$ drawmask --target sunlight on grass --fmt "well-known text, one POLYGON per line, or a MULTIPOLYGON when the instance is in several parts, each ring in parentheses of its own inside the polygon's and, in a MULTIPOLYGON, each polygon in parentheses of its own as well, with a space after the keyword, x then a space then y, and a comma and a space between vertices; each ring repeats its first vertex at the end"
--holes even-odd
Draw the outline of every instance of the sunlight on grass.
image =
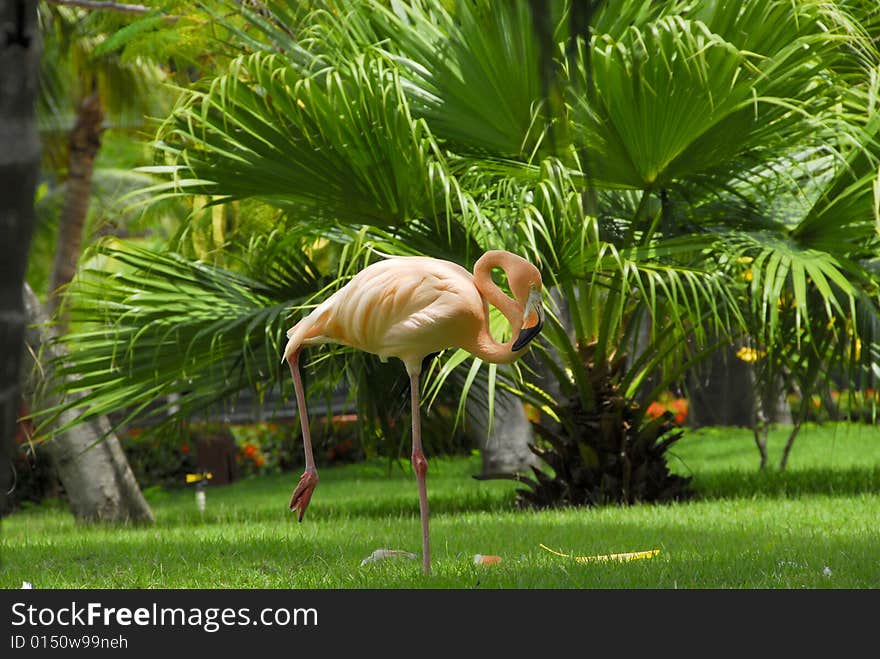
MULTIPOLYGON (((757 473, 757 453, 747 430, 713 429, 689 434, 676 451, 675 470, 694 476, 698 499, 680 504, 517 512, 513 505, 516 484, 506 481, 477 481, 479 458, 433 458, 430 465, 429 490, 434 575, 422 577, 418 560, 396 558, 361 566, 361 560, 379 547, 420 551, 417 493, 408 464, 379 462, 322 470, 320 486, 302 524, 286 508, 297 473, 251 480, 209 489, 205 518, 197 511, 192 490, 146 492, 158 519, 154 527, 78 525, 61 505, 46 505, 14 514, 3 521, 1 587, 14 589, 27 579, 37 588, 780 588, 880 588, 880 529, 880 432, 871 426, 837 426, 806 429, 798 440, 788 473, 757 473), (579 556, 659 549, 659 555, 642 561, 583 564, 540 549, 542 543, 563 553, 579 556), (500 565, 474 566, 473 557, 477 553, 501 555, 500 565)), ((774 433, 770 448, 779 451, 784 438, 774 433)))

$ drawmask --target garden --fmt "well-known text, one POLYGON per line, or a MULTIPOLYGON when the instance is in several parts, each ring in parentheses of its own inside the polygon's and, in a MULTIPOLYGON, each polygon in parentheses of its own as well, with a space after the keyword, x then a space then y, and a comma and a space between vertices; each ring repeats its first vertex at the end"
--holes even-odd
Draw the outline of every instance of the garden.
POLYGON ((41 145, 22 166, 21 206, 29 251, 18 261, 23 302, 8 344, 15 400, 2 407, 9 436, 1 512, 2 588, 238 588, 871 589, 880 586, 880 385, 880 113, 880 10, 862 0, 641 1, 338 0, 117 3, 40 0, 28 19, 41 38, 29 125, 41 145))

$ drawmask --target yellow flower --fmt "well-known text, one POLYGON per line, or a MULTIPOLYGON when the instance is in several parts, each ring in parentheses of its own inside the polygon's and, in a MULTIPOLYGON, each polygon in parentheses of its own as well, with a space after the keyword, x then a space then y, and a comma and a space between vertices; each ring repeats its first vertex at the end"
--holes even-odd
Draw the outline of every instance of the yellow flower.
POLYGON ((737 351, 736 356, 741 360, 747 363, 753 363, 755 362, 766 354, 764 351, 760 351, 753 348, 743 346, 737 351))

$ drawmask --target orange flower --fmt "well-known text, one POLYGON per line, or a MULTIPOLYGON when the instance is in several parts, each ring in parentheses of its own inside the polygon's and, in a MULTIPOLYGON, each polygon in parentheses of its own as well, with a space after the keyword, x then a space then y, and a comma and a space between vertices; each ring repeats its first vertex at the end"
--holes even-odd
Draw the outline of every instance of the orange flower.
POLYGON ((261 467, 265 464, 265 460, 263 456, 258 454, 254 458, 254 462, 257 467, 261 467))
POLYGON ((675 414, 675 422, 681 425, 686 421, 689 410, 689 402, 683 398, 674 399, 671 404, 672 410, 675 414))
POLYGON ((251 457, 256 453, 256 447, 252 444, 248 443, 243 447, 243 452, 246 456, 251 457))
POLYGON ((666 409, 663 405, 658 402, 653 402, 647 407, 646 414, 650 417, 654 419, 661 417, 666 411, 666 409))
POLYGON ((188 454, 190 451, 190 447, 188 444, 184 444, 180 446, 180 451, 185 454, 188 454))

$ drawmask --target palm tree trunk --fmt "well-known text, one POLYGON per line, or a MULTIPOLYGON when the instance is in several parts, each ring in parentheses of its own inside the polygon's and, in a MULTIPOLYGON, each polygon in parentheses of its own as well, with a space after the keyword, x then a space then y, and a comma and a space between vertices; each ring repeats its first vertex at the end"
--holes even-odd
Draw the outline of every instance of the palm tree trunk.
POLYGON ((522 403, 517 397, 504 390, 497 389, 495 393, 493 422, 490 429, 487 412, 468 403, 469 415, 474 421, 475 429, 473 435, 477 440, 482 459, 482 477, 491 477, 503 474, 527 472, 530 466, 538 463, 537 459, 529 447, 535 440, 533 431, 522 403))
POLYGON ((5 498, 12 485, 12 474, 9 461, 15 449, 14 439, 20 399, 19 378, 26 320, 22 296, 22 290, 34 221, 33 201, 39 175, 40 147, 36 124, 35 103, 38 88, 39 48, 35 0, 0 3, 0 25, 5 26, 0 41, 0 166, 0 512, 7 510, 5 498))
POLYGON ((101 133, 103 129, 104 113, 97 93, 92 93, 81 102, 78 109, 76 123, 70 135, 69 146, 68 174, 64 204, 61 214, 59 232, 50 284, 52 312, 57 312, 64 294, 59 289, 71 281, 76 271, 81 251, 82 238, 90 200, 95 159, 101 144, 101 133))
POLYGON ((767 466, 768 460, 768 437, 770 421, 767 415, 764 396, 762 396, 757 386, 757 377, 753 366, 749 371, 752 383, 752 390, 754 393, 754 398, 752 428, 756 445, 759 451, 760 457, 759 469, 762 470, 767 466))
POLYGON ((690 370, 687 375, 687 390, 689 401, 688 423, 691 427, 714 426, 729 426, 752 427, 756 401, 755 379, 750 366, 736 357, 736 347, 729 346, 720 349, 690 370))
MULTIPOLYGON (((46 443, 45 448, 57 470, 75 516, 87 520, 153 522, 153 514, 142 494, 117 437, 111 431, 106 417, 101 417, 77 425, 46 443)), ((31 410, 37 410, 55 406, 61 401, 45 383, 50 383, 55 378, 47 362, 60 354, 57 344, 52 342, 53 336, 44 310, 30 288, 25 284, 24 296, 28 319, 27 341, 28 349, 25 353, 27 379, 24 392, 31 410)), ((75 418, 76 411, 63 413, 57 422, 63 424, 75 418)))
POLYGON ((798 417, 795 421, 791 431, 790 432, 784 447, 779 467, 780 471, 784 471, 786 468, 790 453, 791 450, 801 427, 801 417, 798 417))

